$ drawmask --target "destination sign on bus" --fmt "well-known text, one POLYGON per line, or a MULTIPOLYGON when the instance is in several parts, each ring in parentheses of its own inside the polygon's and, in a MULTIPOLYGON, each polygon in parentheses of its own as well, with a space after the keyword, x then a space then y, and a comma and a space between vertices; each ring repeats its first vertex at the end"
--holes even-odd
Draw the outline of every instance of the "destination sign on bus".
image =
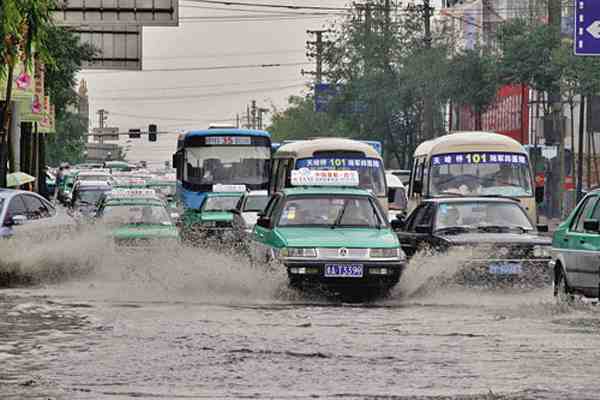
POLYGON ((470 152, 468 153, 460 153, 442 154, 432 157, 432 165, 444 165, 467 164, 514 164, 527 165, 528 161, 525 155, 517 153, 493 152, 470 152))
POLYGON ((243 136, 210 136, 205 138, 206 145, 251 145, 252 143, 251 137, 243 136))
POLYGON ((296 168, 323 169, 331 169, 335 170, 340 169, 344 169, 381 168, 381 160, 376 159, 356 158, 308 158, 306 159, 301 159, 296 162, 296 168))

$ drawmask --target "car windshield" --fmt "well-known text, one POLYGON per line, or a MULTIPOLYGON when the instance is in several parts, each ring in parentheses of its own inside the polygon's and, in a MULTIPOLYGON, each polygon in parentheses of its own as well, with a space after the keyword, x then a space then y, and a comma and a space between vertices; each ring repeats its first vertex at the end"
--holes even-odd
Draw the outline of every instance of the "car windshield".
POLYGON ((238 202, 241 196, 222 196, 208 197, 204 203, 201 211, 229 211, 235 209, 238 202))
POLYGON ((334 196, 311 196, 312 197, 289 198, 285 204, 278 225, 282 227, 301 226, 325 226, 330 227, 341 226, 364 227, 376 227, 384 224, 383 219, 379 215, 371 201, 366 197, 334 196))
POLYGON ((173 197, 175 195, 176 191, 176 186, 174 185, 162 185, 158 186, 150 185, 148 187, 155 190, 156 193, 163 198, 169 197, 173 197))
POLYGON ((262 146, 208 146, 206 147, 191 147, 186 149, 185 179, 194 184, 204 185, 223 184, 246 184, 257 185, 266 184, 269 179, 269 170, 271 153, 270 147, 262 146))
POLYGON ((514 203, 502 202, 457 202, 440 204, 437 211, 434 226, 434 230, 439 230, 460 227, 467 229, 475 229, 492 227, 501 228, 519 228, 525 230, 533 230, 533 227, 526 214, 521 207, 514 203))
POLYGON ((443 154, 432 157, 430 192, 432 196, 448 193, 456 193, 464 195, 494 195, 520 197, 525 196, 533 196, 528 160, 524 154, 502 153, 484 153, 461 153, 443 154))
POLYGON ((109 189, 81 189, 78 194, 77 202, 89 204, 96 204, 103 194, 109 191, 109 189))
POLYGON ((105 208, 102 213, 102 220, 105 224, 112 225, 142 224, 161 225, 172 225, 168 214, 165 208, 157 205, 112 205, 105 208))
POLYGON ((270 197, 266 196, 249 196, 246 201, 243 212, 260 212, 264 210, 270 197))

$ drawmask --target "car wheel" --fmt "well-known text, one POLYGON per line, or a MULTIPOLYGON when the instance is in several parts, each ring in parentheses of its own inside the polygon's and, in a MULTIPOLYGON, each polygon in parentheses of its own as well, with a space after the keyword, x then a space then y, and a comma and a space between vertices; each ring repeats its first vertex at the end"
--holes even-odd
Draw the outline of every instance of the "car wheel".
POLYGON ((557 300, 557 302, 562 304, 567 303, 571 303, 575 300, 572 292, 567 283, 566 278, 562 270, 563 269, 558 269, 557 274, 554 285, 554 295, 557 300))

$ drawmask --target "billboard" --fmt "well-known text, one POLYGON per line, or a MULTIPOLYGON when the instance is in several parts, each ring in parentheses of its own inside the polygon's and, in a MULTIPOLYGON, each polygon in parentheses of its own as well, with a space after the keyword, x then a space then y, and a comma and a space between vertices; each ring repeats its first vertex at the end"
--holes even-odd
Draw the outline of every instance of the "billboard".
POLYGON ((60 25, 72 26, 109 24, 110 25, 119 24, 153 26, 178 26, 179 18, 178 12, 179 0, 60 0, 56 11, 53 16, 56 23, 60 25))
POLYGON ((142 70, 142 27, 137 25, 90 25, 79 27, 73 30, 80 36, 81 43, 88 43, 97 48, 101 52, 90 62, 84 62, 83 69, 131 70, 142 70))
MULTIPOLYGON (((500 88, 497 94, 495 101, 482 116, 481 123, 482 130, 506 135, 518 141, 522 144, 529 144, 529 90, 527 86, 521 85, 505 85, 500 88)), ((458 130, 466 131, 475 130, 476 122, 476 116, 468 106, 461 106, 458 110, 458 130)))

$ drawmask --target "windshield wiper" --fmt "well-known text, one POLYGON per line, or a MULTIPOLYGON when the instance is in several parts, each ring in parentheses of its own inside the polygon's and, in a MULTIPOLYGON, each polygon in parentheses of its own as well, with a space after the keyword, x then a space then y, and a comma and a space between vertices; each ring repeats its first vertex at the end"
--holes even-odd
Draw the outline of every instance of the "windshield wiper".
POLYGON ((465 233, 470 231, 470 228, 469 228, 465 226, 451 226, 453 227, 448 227, 437 229, 433 232, 437 233, 452 234, 456 234, 465 233))
POLYGON ((529 230, 522 226, 513 225, 509 226, 497 225, 485 225, 483 226, 478 226, 477 229, 485 232, 494 231, 502 231, 518 229, 523 233, 525 233, 529 230))
POLYGON ((464 197, 464 195, 460 193, 452 192, 440 192, 435 195, 444 195, 460 197, 464 197))
POLYGON ((507 198, 515 201, 520 203, 521 202, 520 198, 512 196, 499 194, 486 194, 484 195, 477 195, 474 197, 491 198, 507 198))

